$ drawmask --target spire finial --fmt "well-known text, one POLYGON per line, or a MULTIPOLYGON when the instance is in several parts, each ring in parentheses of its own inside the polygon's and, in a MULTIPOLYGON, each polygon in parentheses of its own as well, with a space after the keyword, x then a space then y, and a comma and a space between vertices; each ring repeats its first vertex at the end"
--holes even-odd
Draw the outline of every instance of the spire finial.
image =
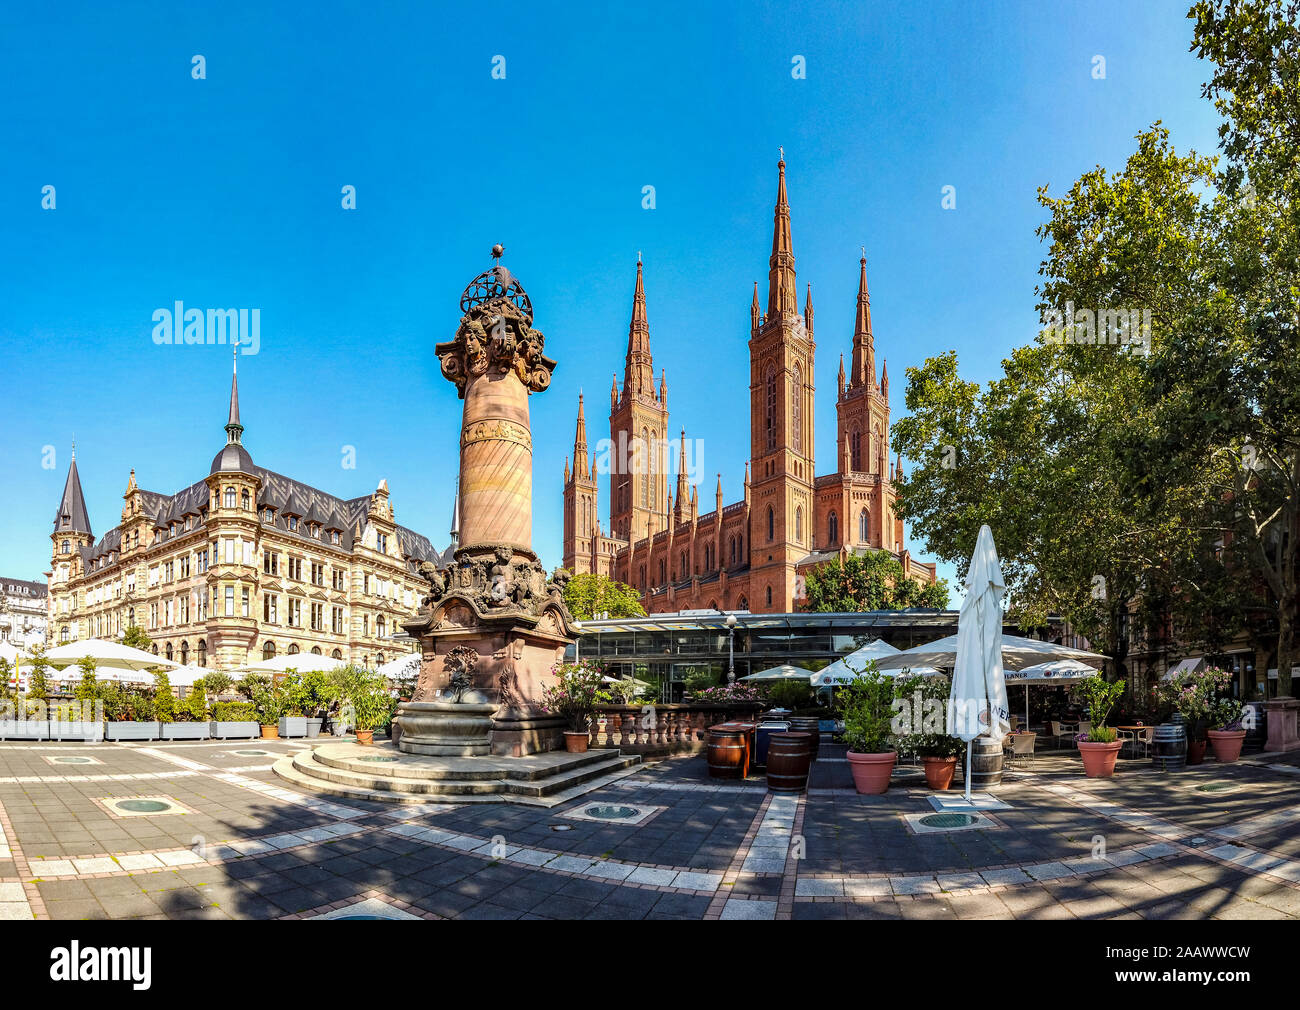
POLYGON ((784 150, 783 146, 779 146, 779 159, 781 163, 784 163, 784 150))
POLYGON ((491 256, 494 261, 494 263, 501 260, 504 254, 504 247, 502 243, 497 243, 492 247, 491 256))

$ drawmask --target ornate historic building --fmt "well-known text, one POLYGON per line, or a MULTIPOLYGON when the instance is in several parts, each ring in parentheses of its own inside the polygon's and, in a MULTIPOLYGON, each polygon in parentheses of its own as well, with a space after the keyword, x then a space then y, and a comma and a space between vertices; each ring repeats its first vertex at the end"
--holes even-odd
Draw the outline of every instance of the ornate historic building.
POLYGON ((799 311, 784 160, 779 163, 766 313, 762 309, 756 282, 750 312, 750 459, 745 465, 744 500, 724 505, 720 473, 712 512, 700 514, 698 486, 688 486, 685 431, 676 460, 675 492, 670 490, 666 377, 654 378, 642 263, 638 260, 622 390, 615 377, 611 393, 607 527, 599 520, 597 458, 589 452, 583 397, 579 399, 572 469, 565 461, 563 563, 572 572, 605 574, 638 588, 649 613, 709 608, 791 613, 800 603, 801 572, 847 552, 886 551, 898 558, 909 577, 933 583, 936 566, 914 560, 905 548, 903 522, 894 511, 893 483, 902 465, 889 459, 889 380, 884 361, 877 377, 865 258, 860 261, 856 319, 848 372, 841 354, 837 403, 837 452, 834 472, 815 475, 814 315, 810 286, 799 311))
POLYGON ((216 454, 207 477, 172 495, 140 489, 132 469, 125 491, 120 523, 96 541, 85 504, 74 454, 54 523, 51 572, 47 572, 51 645, 86 637, 113 638, 135 624, 152 637, 154 651, 175 661, 229 670, 275 655, 308 652, 375 666, 412 649, 412 643, 391 637, 414 615, 428 586, 418 572, 420 562, 450 560, 457 533, 453 517, 452 546, 440 554, 425 537, 396 523, 386 480, 371 494, 344 500, 255 464, 243 444, 236 377, 232 376, 226 445, 216 454))
POLYGON ((7 642, 21 649, 45 642, 47 623, 47 586, 39 582, 0 577, 0 642, 7 642))

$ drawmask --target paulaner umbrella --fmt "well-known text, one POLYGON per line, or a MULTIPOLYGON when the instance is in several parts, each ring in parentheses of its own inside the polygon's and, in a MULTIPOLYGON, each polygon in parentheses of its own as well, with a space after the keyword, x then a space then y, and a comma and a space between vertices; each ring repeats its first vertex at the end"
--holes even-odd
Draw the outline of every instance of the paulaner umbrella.
POLYGON ((948 733, 967 741, 965 799, 971 801, 971 748, 973 739, 985 733, 999 741, 1010 729, 1005 685, 1003 676, 1001 600, 1005 592, 1005 585, 991 530, 985 524, 980 530, 965 580, 966 594, 959 613, 957 648, 947 716, 948 733))

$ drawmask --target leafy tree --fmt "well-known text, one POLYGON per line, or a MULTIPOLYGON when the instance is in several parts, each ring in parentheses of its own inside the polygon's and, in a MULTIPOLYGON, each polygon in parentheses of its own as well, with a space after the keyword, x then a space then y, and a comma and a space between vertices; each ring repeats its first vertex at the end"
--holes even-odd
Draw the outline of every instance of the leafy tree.
POLYGON ((207 690, 205 678, 198 678, 191 686, 185 698, 182 702, 180 708, 188 716, 191 721, 200 722, 207 720, 207 690))
POLYGON ((948 594, 946 583, 942 580, 926 585, 906 577, 899 561, 884 551, 861 555, 851 554, 842 560, 838 558, 812 569, 805 577, 805 612, 858 612, 874 610, 895 610, 917 607, 943 608, 947 606, 948 594))
POLYGON ((595 614, 607 614, 612 618, 645 616, 646 612, 640 601, 639 593, 632 587, 605 576, 592 573, 574 575, 565 587, 564 594, 565 604, 577 620, 591 620, 595 614))
POLYGON ((145 651, 149 651, 152 641, 142 628, 135 625, 129 625, 123 632, 122 643, 127 646, 145 651))
POLYGON ((173 693, 168 675, 164 672, 159 672, 155 675, 154 704, 154 717, 156 721, 169 723, 175 721, 176 711, 176 699, 173 693))
POLYGON ((10 685, 10 679, 13 675, 14 671, 14 666, 5 657, 0 657, 0 702, 9 701, 13 695, 13 691, 10 685))
POLYGON ((213 670, 205 674, 201 679, 204 686, 204 690, 208 697, 215 701, 219 696, 229 691, 233 683, 232 678, 224 672, 213 670))
POLYGON ((96 675, 96 662, 91 656, 84 656, 76 662, 81 671, 81 678, 74 690, 74 697, 80 702, 94 702, 100 695, 99 686, 96 675))

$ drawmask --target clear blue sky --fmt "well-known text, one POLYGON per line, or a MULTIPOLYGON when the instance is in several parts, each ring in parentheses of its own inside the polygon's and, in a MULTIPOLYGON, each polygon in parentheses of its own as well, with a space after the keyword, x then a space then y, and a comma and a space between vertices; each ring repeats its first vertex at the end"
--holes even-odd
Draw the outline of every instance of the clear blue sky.
POLYGON ((1094 163, 1120 168, 1138 131, 1162 118, 1180 149, 1214 150, 1216 117, 1198 92, 1207 72, 1189 52, 1188 1, 1033 3, 612 4, 564 14, 545 4, 314 4, 279 13, 262 4, 97 4, 10 8, 0 26, 0 331, 9 404, 0 453, 6 479, 0 526, 0 574, 39 579, 73 438, 96 536, 117 523, 130 468, 144 488, 171 493, 202 477, 222 443, 231 358, 226 347, 156 347, 150 317, 161 306, 261 308, 261 353, 239 361, 245 443, 258 463, 349 498, 388 478, 398 520, 445 544, 456 466, 459 401, 439 372, 432 345, 455 333, 459 294, 498 241, 530 295, 558 368, 550 391, 533 398, 535 545, 548 565, 560 561, 562 460, 571 451, 577 391, 585 389, 593 440, 603 431, 611 374, 622 369, 637 250, 643 250, 655 368, 667 367, 672 426, 704 440, 702 499, 710 509, 717 470, 728 502, 739 499, 748 449, 748 311, 753 280, 766 281, 778 145, 785 145, 799 286, 811 280, 816 310, 819 472, 833 469, 836 369, 851 337, 859 245, 866 245, 878 358, 888 358, 895 418, 901 413, 906 367, 955 346, 967 376, 985 380, 1035 329, 1037 186, 1061 192, 1094 163), (342 186, 356 186, 357 210, 340 208, 342 186), (941 209, 943 186, 956 186, 957 209, 941 209), (56 186, 56 210, 40 208, 44 185, 56 186), (191 79, 193 55, 206 57, 206 80, 191 79), (656 210, 641 209, 644 185, 656 186, 656 210), (807 79, 791 78, 793 56, 806 57, 807 79), (505 80, 490 77, 495 55, 506 56, 505 80), (42 469, 44 445, 57 447, 56 468, 42 469), (1106 57, 1106 79, 1092 78, 1093 56, 1106 57), (356 446, 356 469, 340 466, 347 445, 356 446))

